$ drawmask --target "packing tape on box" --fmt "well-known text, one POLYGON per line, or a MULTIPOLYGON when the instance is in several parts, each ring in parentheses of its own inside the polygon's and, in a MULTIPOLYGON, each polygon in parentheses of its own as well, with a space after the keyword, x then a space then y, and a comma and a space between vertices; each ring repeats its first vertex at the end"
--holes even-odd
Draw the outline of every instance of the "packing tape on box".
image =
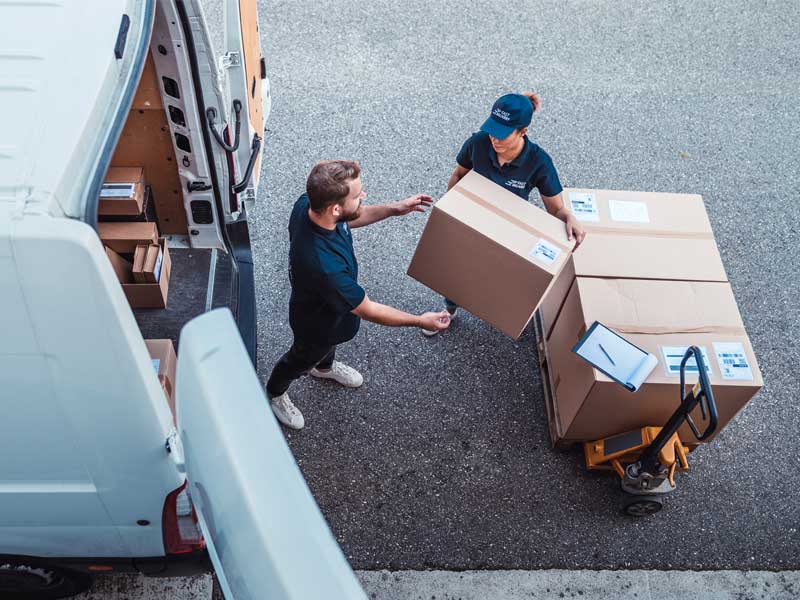
POLYGON ((468 190, 457 184, 454 189, 464 196, 486 209, 533 236, 537 238, 545 240, 554 246, 565 251, 571 251, 571 246, 555 240, 543 234, 520 219, 513 215, 508 213, 486 201, 468 190))
POLYGON ((652 335, 687 334, 710 334, 733 335, 738 336, 747 335, 743 327, 707 326, 695 327, 645 326, 638 325, 634 326, 609 323, 604 323, 605 326, 619 333, 633 334, 652 335))
POLYGON ((642 229, 638 230, 624 229, 618 229, 610 227, 596 227, 590 224, 586 229, 589 234, 593 235, 598 234, 603 235, 626 236, 635 236, 664 237, 678 239, 702 239, 713 240, 715 236, 711 232, 678 232, 666 230, 658 230, 642 229))

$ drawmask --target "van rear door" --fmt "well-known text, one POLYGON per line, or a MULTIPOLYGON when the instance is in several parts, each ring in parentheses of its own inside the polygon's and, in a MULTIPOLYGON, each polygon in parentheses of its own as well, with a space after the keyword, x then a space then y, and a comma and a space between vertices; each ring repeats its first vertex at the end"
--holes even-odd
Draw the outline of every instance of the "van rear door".
POLYGON ((226 309, 217 309, 194 319, 181 332, 176 382, 177 418, 191 497, 220 583, 227 600, 272 599, 298 600, 331 599, 367 599, 322 516, 273 416, 263 389, 252 367, 230 312, 226 309))

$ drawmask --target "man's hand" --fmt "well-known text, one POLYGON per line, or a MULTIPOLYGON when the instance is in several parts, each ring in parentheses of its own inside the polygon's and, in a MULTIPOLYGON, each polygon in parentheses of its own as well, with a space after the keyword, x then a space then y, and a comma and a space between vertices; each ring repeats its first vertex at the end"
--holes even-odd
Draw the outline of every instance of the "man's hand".
POLYGON ((534 112, 540 112, 542 105, 542 100, 539 94, 532 91, 524 91, 520 93, 525 96, 530 100, 533 105, 534 112))
POLYGON ((406 215, 412 212, 423 212, 424 214, 426 208, 431 206, 433 202, 432 197, 424 194, 417 194, 410 197, 393 203, 393 207, 395 211, 395 216, 401 216, 406 215))
POLYGON ((429 312, 419 316, 420 322, 419 326, 425 330, 438 332, 448 328, 450 324, 450 315, 446 310, 441 312, 429 312))
POLYGON ((576 241, 575 250, 582 243, 585 238, 586 234, 580 223, 572 213, 569 213, 566 217, 565 222, 565 226, 568 238, 570 241, 574 238, 576 241))

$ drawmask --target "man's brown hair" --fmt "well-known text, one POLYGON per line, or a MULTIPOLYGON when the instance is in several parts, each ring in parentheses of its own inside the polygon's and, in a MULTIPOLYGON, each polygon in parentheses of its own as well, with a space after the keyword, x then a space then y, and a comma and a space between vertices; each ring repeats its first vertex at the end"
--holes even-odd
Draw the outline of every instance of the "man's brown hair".
POLYGON ((360 176, 360 166, 355 161, 343 160, 327 160, 316 163, 308 176, 306 187, 311 209, 318 213, 322 213, 330 204, 339 204, 350 192, 349 183, 360 176))

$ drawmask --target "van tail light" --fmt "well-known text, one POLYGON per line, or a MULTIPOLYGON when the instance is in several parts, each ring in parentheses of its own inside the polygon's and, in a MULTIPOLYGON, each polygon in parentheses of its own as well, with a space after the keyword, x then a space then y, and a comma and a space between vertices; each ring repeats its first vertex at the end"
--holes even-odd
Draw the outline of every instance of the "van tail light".
POLYGON ((166 554, 183 554, 201 550, 205 548, 205 543, 198 522, 197 516, 187 491, 187 481, 182 486, 169 494, 165 501, 162 522, 163 540, 166 554))

